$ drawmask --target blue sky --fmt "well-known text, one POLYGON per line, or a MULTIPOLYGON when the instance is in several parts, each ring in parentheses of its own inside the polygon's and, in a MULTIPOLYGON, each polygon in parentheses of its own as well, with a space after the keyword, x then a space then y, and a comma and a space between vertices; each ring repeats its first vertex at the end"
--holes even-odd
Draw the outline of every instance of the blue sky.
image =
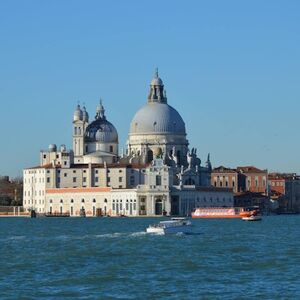
POLYGON ((39 161, 39 151, 51 143, 71 145, 72 115, 77 102, 85 103, 92 118, 99 98, 103 98, 107 117, 117 128, 120 140, 120 147, 125 144, 130 122, 134 114, 146 101, 150 81, 157 66, 166 88, 169 103, 179 111, 185 122, 191 147, 196 147, 203 163, 209 151, 214 166, 224 165, 230 167, 241 165, 253 165, 273 171, 300 172, 299 140, 300 85, 300 1, 255 1, 178 1, 174 0, 130 1, 0 1, 0 101, 1 105, 0 132, 1 141, 0 154, 0 175, 20 176, 22 168, 37 165, 39 161))

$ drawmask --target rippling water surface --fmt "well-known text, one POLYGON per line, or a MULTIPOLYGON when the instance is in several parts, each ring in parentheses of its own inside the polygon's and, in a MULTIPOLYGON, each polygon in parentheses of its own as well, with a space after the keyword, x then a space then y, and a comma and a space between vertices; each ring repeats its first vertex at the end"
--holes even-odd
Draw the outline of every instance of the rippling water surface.
POLYGON ((193 220, 195 234, 167 236, 145 234, 145 228, 151 223, 160 221, 159 219, 141 218, 0 218, 0 299, 144 299, 250 299, 254 298, 267 299, 300 299, 300 216, 270 216, 264 218, 262 222, 244 222, 240 220, 193 220))

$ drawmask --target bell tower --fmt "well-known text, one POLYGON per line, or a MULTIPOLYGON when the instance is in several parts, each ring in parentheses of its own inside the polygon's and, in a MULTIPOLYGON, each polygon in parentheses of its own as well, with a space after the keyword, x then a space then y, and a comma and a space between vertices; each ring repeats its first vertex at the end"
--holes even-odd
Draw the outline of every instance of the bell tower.
POLYGON ((84 138, 85 130, 88 125, 88 114, 85 107, 81 108, 79 104, 78 104, 74 113, 73 118, 73 143, 74 159, 74 163, 82 163, 83 161, 83 156, 85 153, 85 147, 84 138))

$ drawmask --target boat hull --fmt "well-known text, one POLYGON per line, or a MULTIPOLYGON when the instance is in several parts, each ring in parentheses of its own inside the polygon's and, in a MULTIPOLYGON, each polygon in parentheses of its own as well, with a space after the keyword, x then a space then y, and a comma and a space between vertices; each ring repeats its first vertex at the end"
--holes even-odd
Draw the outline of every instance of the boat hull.
POLYGON ((214 208, 197 208, 192 214, 192 218, 217 219, 216 218, 240 219, 244 217, 250 217, 252 213, 252 211, 246 211, 242 208, 233 207, 225 208, 221 208, 218 207, 214 208))
POLYGON ((172 218, 171 221, 162 221, 157 224, 151 225, 146 229, 147 234, 148 233, 159 234, 176 234, 178 233, 187 234, 192 232, 192 225, 190 221, 184 218, 172 218))
POLYGON ((192 226, 188 226, 186 225, 184 226, 178 226, 163 228, 148 227, 146 230, 147 233, 158 234, 179 234, 177 233, 187 234, 192 232, 192 226))
POLYGON ((259 216, 251 216, 249 217, 243 217, 242 220, 247 221, 260 221, 263 219, 259 216))

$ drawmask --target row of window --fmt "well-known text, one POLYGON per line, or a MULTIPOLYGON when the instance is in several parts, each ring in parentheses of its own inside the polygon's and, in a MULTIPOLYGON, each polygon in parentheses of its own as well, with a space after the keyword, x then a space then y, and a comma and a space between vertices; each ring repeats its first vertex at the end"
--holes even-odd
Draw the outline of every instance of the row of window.
MULTIPOLYGON (((129 199, 131 200, 129 201, 127 198, 126 202, 132 202, 136 202, 136 200, 129 199)), ((119 202, 118 198, 117 200, 113 199, 112 201, 113 203, 116 202, 118 203, 119 202)), ((121 204, 123 202, 122 198, 120 201, 121 204)), ((126 201, 124 201, 124 202, 125 202, 126 201)))
MULTIPOLYGON (((85 199, 83 197, 81 200, 81 203, 85 203, 85 199)), ((53 199, 50 199, 49 202, 51 205, 53 203, 53 199)), ((70 203, 74 203, 74 199, 70 199, 70 203)), ((96 199, 95 198, 91 201, 94 203, 96 203, 96 199)), ((104 202, 105 203, 107 203, 107 199, 105 197, 104 202)), ((63 203, 63 199, 60 199, 60 203, 63 203)))
MULTIPOLYGON (((221 187, 223 186, 223 182, 221 180, 219 183, 220 188, 221 187)), ((229 186, 228 181, 226 181, 224 186, 227 187, 229 186)), ((232 181, 232 187, 235 187, 235 183, 236 182, 232 181)), ((217 182, 215 180, 214 184, 215 188, 217 186, 217 182)))
POLYGON ((271 182, 271 185, 274 186, 284 186, 284 182, 271 182))
POLYGON ((44 204, 44 200, 39 199, 38 201, 36 200, 27 200, 27 202, 24 198, 24 205, 28 205, 32 204, 30 205, 36 204, 34 205, 39 204, 41 204, 39 205, 44 204))
MULTIPOLYGON (((130 211, 130 214, 132 214, 132 211, 136 211, 136 202, 132 203, 130 203, 130 204, 126 202, 125 206, 125 210, 128 211, 130 211)), ((112 210, 117 212, 117 214, 121 211, 122 213, 123 208, 123 204, 121 203, 113 203, 112 206, 112 210)))
POLYGON ((44 183, 45 181, 45 179, 43 178, 24 178, 24 182, 25 184, 28 183, 39 183, 37 182, 41 183, 44 183))
MULTIPOLYGON (((257 179, 255 179, 255 187, 258 187, 259 185, 259 183, 257 179)), ((248 187, 249 187, 253 186, 251 184, 251 180, 248 180, 247 183, 248 187)), ((266 181, 264 180, 263 179, 262 186, 266 186, 266 181)))
MULTIPOLYGON (((94 180, 95 182, 99 182, 99 177, 95 177, 94 180)), ((77 177, 73 177, 73 183, 77 182, 77 177)), ((87 182, 87 177, 83 177, 83 181, 84 183, 87 182)), ((123 177, 119 177, 119 182, 123 182, 123 177)), ((50 183, 50 177, 47 177, 47 183, 50 183)), ((107 177, 107 182, 110 182, 111 180, 111 178, 109 177, 107 177)), ((61 182, 61 179, 58 175, 57 180, 59 182, 61 182)), ((130 182, 134 182, 134 177, 129 179, 132 181, 130 182)), ((66 173, 64 173, 64 177, 67 177, 68 174, 66 173)))
POLYGON ((26 170, 25 169, 24 174, 43 174, 44 173, 44 169, 40 169, 38 170, 26 170))
MULTIPOLYGON (((34 193, 32 193, 36 196, 39 195, 40 196, 44 196, 45 192, 46 191, 42 190, 36 191, 36 189, 34 193)), ((24 193, 25 198, 27 196, 31 196, 31 194, 30 190, 28 191, 25 190, 24 193)))

